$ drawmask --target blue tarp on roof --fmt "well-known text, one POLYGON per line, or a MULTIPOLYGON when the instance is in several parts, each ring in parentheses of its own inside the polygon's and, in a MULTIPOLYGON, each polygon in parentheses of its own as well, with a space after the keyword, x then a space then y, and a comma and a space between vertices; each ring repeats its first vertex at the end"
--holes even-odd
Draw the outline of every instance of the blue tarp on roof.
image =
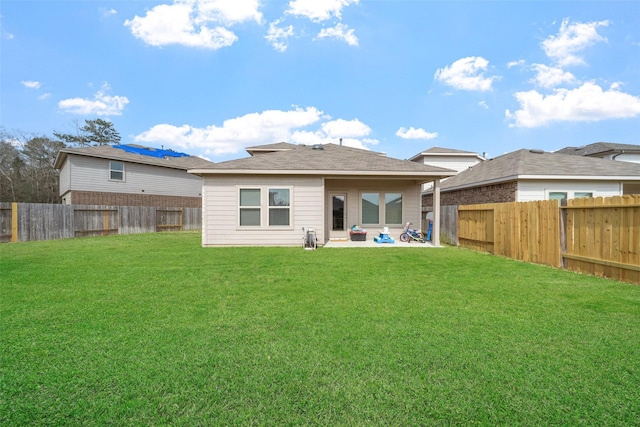
POLYGON ((171 150, 158 149, 127 145, 113 145, 113 149, 114 148, 120 149, 126 152, 131 153, 148 156, 159 158, 172 157, 189 157, 188 154, 178 152, 171 150))

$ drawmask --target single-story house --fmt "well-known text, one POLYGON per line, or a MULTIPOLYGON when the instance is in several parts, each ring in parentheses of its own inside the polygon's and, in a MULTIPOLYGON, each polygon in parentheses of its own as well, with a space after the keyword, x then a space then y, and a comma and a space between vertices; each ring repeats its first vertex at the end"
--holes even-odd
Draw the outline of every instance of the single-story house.
MULTIPOLYGON (((194 168, 188 172, 202 177, 203 217, 202 246, 239 246, 243 245, 284 246, 300 245, 305 231, 310 228, 315 231, 320 246, 332 239, 349 239, 351 226, 356 225, 368 231, 367 240, 371 240, 386 228, 391 236, 399 236, 405 223, 421 224, 421 184, 434 181, 438 191, 440 179, 456 174, 452 170, 391 158, 381 153, 333 144, 307 146, 283 143, 248 148, 249 157, 213 164, 204 168, 194 168)), ((434 244, 439 245, 439 232, 434 229, 434 244)), ((435 221, 434 226, 439 228, 439 222, 435 221)))
POLYGON ((138 206, 173 207, 201 207, 201 179, 188 173, 187 169, 211 166, 213 163, 201 158, 178 152, 135 145, 103 145, 77 148, 65 148, 59 151, 55 163, 55 168, 60 170, 60 194, 64 204, 138 206))
MULTIPOLYGON (((521 149, 480 163, 442 182, 440 193, 441 205, 454 205, 529 201, 583 197, 607 197, 631 194, 640 194, 640 165, 635 163, 619 162, 598 158, 553 153, 536 150, 521 149)), ((428 190, 423 193, 423 206, 433 207, 433 192, 428 190)))
POLYGON ((583 156, 594 157, 612 160, 640 163, 640 145, 625 144, 602 142, 595 143, 580 147, 567 147, 557 151, 555 153, 583 156))

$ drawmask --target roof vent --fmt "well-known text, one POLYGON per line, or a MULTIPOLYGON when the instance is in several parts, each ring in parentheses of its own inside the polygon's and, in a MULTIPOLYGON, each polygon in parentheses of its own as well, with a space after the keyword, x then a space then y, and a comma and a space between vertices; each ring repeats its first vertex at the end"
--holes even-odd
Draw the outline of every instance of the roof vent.
POLYGON ((322 150, 324 149, 322 144, 314 144, 312 147, 313 150, 322 150))
POLYGON ((538 149, 532 149, 528 151, 531 153, 536 154, 544 154, 544 150, 538 149))

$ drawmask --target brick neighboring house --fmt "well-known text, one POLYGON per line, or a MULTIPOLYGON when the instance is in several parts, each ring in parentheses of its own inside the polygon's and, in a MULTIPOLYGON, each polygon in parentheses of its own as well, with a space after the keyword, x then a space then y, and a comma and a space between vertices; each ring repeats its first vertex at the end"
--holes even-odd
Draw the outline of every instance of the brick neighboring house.
MULTIPOLYGON (((455 205, 510 202, 585 197, 606 197, 630 194, 640 194, 640 164, 620 162, 603 159, 522 149, 480 163, 443 181, 440 192, 441 205, 455 205)), ((423 209, 429 210, 432 205, 432 190, 428 190, 423 193, 423 209)))
POLYGON ((636 163, 640 163, 640 145, 625 144, 602 142, 595 143, 580 147, 567 147, 557 151, 556 153, 600 158, 612 160, 636 163))
POLYGON ((60 194, 64 204, 176 207, 191 207, 198 208, 202 206, 202 180, 198 177, 187 173, 187 169, 209 167, 214 164, 201 158, 178 152, 133 145, 108 145, 77 148, 65 148, 59 151, 54 167, 60 170, 60 194))

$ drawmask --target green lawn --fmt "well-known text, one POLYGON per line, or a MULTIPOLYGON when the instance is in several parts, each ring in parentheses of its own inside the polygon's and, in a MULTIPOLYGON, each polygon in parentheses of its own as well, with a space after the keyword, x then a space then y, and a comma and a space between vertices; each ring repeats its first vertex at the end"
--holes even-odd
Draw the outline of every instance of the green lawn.
POLYGON ((0 425, 291 425, 613 425, 640 424, 640 287, 524 263, 456 248, 321 249, 307 252, 299 248, 201 248, 198 233, 165 233, 0 245, 0 425))

